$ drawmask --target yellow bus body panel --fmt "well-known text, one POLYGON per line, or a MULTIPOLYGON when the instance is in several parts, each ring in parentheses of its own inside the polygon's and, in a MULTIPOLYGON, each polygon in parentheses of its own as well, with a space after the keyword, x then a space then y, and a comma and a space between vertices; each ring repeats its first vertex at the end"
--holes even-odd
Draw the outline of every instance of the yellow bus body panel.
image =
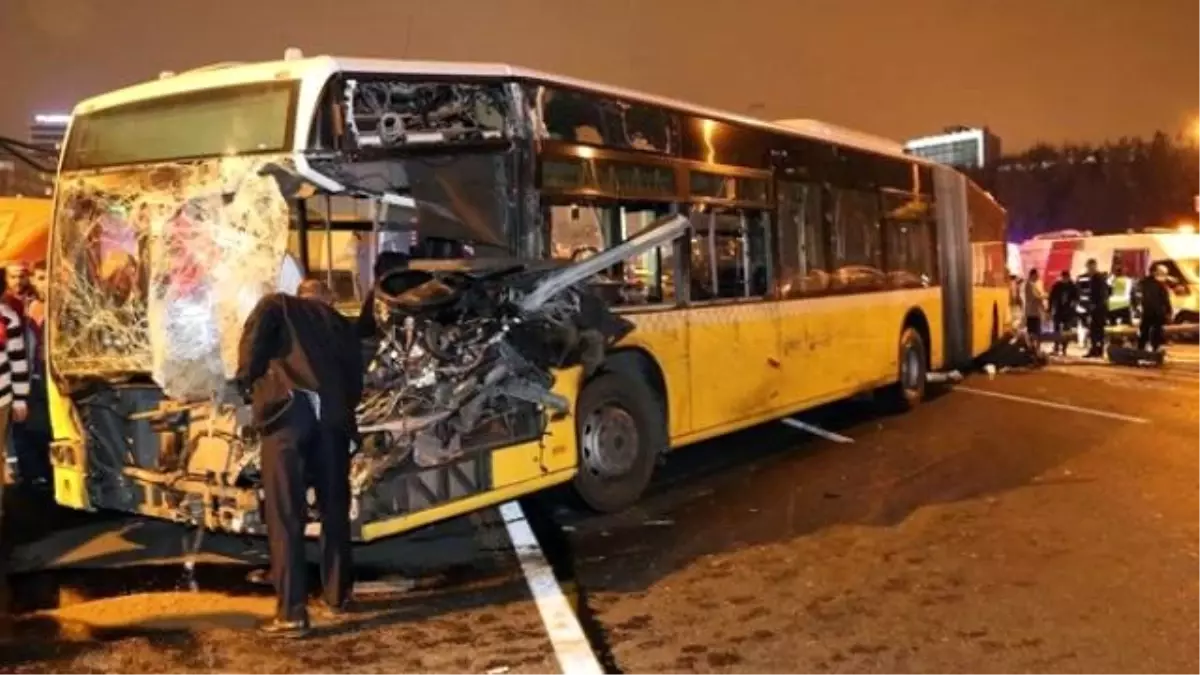
POLYGON ((918 311, 927 323, 931 369, 942 368, 944 359, 941 288, 916 289, 779 301, 730 302, 684 309, 624 313, 637 327, 619 346, 645 350, 662 370, 666 384, 671 445, 679 447, 895 382, 898 376, 899 339, 904 320, 910 311, 918 311))
POLYGON ((56 461, 52 462, 54 492, 56 502, 65 507, 83 510, 91 510, 91 505, 87 487, 84 457, 87 453, 86 445, 81 440, 81 431, 75 422, 70 398, 60 392, 54 378, 46 376, 47 402, 53 438, 57 441, 66 441, 78 455, 75 462, 68 465, 56 461))

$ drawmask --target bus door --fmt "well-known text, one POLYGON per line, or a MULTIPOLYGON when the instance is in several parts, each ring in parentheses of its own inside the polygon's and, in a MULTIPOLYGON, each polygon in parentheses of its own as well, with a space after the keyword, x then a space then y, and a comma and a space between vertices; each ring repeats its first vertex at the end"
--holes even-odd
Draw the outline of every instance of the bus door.
POLYGON ((750 418, 786 404, 780 397, 781 371, 780 366, 778 304, 770 296, 773 257, 770 218, 766 210, 718 207, 705 209, 697 207, 690 216, 692 222, 689 329, 692 429, 697 432, 750 418))

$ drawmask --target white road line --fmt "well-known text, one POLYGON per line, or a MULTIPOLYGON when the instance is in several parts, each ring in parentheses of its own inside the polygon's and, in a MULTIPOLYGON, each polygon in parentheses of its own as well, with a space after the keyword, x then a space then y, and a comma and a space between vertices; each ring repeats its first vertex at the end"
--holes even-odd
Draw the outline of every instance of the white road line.
POLYGON ((588 641, 577 618, 556 579, 519 504, 514 501, 500 505, 499 510, 523 571, 529 588, 547 631, 561 669, 566 675, 583 674, 602 674, 603 670, 588 641))
POLYGON ((1033 398, 978 389, 959 385, 955 387, 953 391, 961 391, 974 394, 1036 405, 1049 408, 1069 411, 1101 417, 1134 423, 1149 423, 1149 419, 1101 410, 1033 398))
POLYGON ((838 443, 854 443, 853 439, 792 418, 785 418, 780 421, 789 426, 838 443))

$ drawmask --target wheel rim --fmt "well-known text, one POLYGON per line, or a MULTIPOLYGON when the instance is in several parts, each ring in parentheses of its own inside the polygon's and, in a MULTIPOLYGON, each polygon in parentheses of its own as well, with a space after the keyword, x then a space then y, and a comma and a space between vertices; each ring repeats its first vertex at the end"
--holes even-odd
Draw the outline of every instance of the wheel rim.
POLYGON ((902 370, 902 380, 906 389, 910 390, 914 390, 918 389, 920 385, 921 369, 921 361, 920 356, 915 349, 910 347, 906 350, 903 361, 902 370))
POLYGON ((606 478, 611 478, 625 475, 632 469, 637 457, 639 444, 637 428, 634 418, 624 408, 611 404, 606 404, 593 411, 584 421, 581 437, 583 458, 585 466, 591 473, 606 478))

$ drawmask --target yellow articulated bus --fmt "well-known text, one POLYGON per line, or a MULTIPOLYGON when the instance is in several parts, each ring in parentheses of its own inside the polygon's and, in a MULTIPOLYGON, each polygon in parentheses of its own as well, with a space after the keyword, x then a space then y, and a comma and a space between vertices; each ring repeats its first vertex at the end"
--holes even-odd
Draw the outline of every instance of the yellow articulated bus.
MULTIPOLYGON (((75 109, 61 161, 51 242, 48 347, 56 497, 63 506, 131 512, 242 534, 263 534, 255 435, 239 426, 237 409, 189 385, 229 376, 245 311, 289 269, 327 280, 352 317, 377 281, 371 264, 382 250, 404 251, 422 282, 490 278, 500 268, 587 274, 575 283, 625 327, 591 362, 561 362, 542 393, 505 389, 514 405, 483 430, 454 436, 429 456, 408 418, 370 427, 355 455, 352 518, 359 541, 388 536, 567 482, 588 506, 611 512, 637 500, 663 452, 860 393, 878 390, 904 408, 920 402, 929 371, 962 366, 988 348, 1008 322, 1004 212, 992 199, 955 170, 906 155, 896 144, 811 121, 764 122, 659 97, 509 66, 299 56, 273 63, 212 65, 89 99, 75 109)), ((445 368, 422 385, 437 388, 454 368, 445 368)), ((379 356, 378 333, 364 347, 379 356)), ((387 307, 367 308, 385 322, 387 307)))

